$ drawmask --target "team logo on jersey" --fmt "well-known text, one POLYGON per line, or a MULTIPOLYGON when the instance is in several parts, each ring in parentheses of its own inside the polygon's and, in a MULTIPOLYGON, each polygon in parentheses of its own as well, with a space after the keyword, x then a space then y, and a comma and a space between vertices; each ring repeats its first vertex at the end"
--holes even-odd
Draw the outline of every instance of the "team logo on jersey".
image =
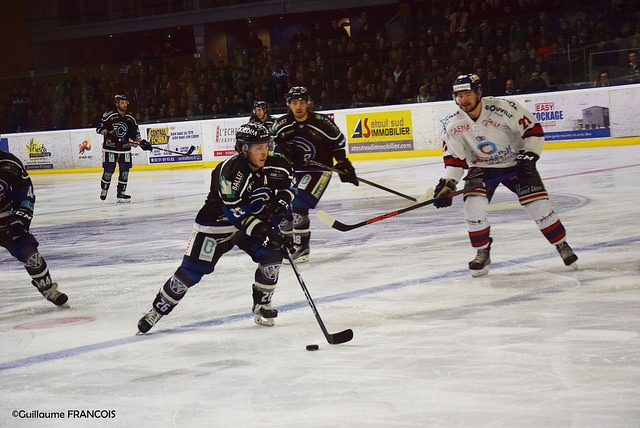
POLYGON ((316 151, 315 150, 315 146, 305 138, 297 136, 292 139, 298 147, 298 149, 302 149, 304 153, 304 159, 311 159, 315 158, 316 151))
POLYGON ((489 155, 495 152, 496 152, 497 148, 495 144, 491 142, 488 141, 484 141, 477 145, 477 149, 481 152, 486 155, 489 155))
POLYGON ((177 297, 181 296, 187 292, 188 288, 181 280, 174 275, 170 280, 169 284, 169 288, 173 294, 177 297))
POLYGON ((298 189, 300 189, 304 190, 309 184, 311 180, 311 176, 309 174, 305 174, 299 181, 297 185, 298 189))
POLYGON ((36 269, 42 266, 42 256, 37 252, 33 252, 28 258, 24 264, 26 266, 33 269, 36 269))
POLYGON ((272 191, 268 188, 260 188, 253 191, 251 195, 250 210, 255 216, 261 213, 273 196, 272 191))
POLYGON ((262 275, 267 279, 274 282, 278 279, 279 272, 281 265, 281 264, 277 263, 279 264, 270 264, 262 266, 261 267, 262 275))

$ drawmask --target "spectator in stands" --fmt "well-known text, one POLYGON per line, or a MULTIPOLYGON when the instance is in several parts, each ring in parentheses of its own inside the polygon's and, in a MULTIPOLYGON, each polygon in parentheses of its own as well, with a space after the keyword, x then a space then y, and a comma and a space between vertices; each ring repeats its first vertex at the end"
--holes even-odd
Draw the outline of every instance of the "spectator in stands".
POLYGON ((632 51, 628 53, 628 57, 629 63, 627 67, 627 74, 629 77, 629 83, 636 83, 640 82, 640 60, 636 51, 632 51))
POLYGON ((610 80, 608 71, 604 70, 599 73, 599 74, 598 78, 594 80, 593 85, 593 87, 603 87, 610 86, 610 80))
POLYGON ((505 90, 504 95, 515 95, 520 93, 519 89, 516 88, 515 81, 510 78, 506 80, 505 86, 505 90))
POLYGON ((527 87, 527 92, 533 93, 538 92, 542 92, 546 91, 548 87, 544 80, 542 79, 538 70, 535 70, 530 74, 530 78, 527 87))

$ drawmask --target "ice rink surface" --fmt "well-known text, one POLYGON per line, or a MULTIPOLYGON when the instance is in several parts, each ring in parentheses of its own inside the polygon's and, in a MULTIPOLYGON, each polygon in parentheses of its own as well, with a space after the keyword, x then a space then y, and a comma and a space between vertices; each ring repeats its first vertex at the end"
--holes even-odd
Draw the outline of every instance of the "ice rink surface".
MULTIPOLYGON (((32 230, 61 290, 69 295, 70 308, 58 308, 43 300, 31 285, 23 267, 4 250, 0 255, 0 427, 581 427, 640 427, 640 146, 545 151, 538 164, 552 202, 568 232, 568 241, 579 257, 579 271, 567 268, 508 190, 500 187, 491 206, 493 264, 488 276, 472 279, 466 266, 476 253, 469 246, 460 198, 449 209, 422 208, 347 232, 329 229, 312 214, 312 260, 298 266, 329 332, 353 329, 354 340, 341 345, 328 345, 290 266, 283 265, 273 304, 281 311, 273 328, 255 326, 250 313, 254 263, 237 249, 223 257, 215 272, 191 289, 174 311, 144 336, 135 336, 137 321, 149 308, 158 289, 179 265, 196 215, 209 189, 210 169, 147 171, 133 169, 130 176, 131 204, 115 204, 115 183, 106 202, 98 200, 100 173, 33 176, 37 200, 32 230), (318 352, 305 351, 306 344, 319 344, 318 352)), ((412 202, 369 186, 344 184, 335 175, 319 207, 345 223, 354 223, 407 206, 412 202)), ((441 158, 425 158, 353 162, 361 177, 416 197, 435 185, 442 172, 441 158)))

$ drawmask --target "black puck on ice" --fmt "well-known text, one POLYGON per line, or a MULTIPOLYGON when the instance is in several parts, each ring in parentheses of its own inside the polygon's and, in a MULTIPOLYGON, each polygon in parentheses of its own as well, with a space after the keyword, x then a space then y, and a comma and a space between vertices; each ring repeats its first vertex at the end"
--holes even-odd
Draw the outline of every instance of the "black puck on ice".
POLYGON ((316 344, 309 344, 311 345, 307 345, 306 348, 307 351, 315 351, 319 349, 319 346, 316 344))

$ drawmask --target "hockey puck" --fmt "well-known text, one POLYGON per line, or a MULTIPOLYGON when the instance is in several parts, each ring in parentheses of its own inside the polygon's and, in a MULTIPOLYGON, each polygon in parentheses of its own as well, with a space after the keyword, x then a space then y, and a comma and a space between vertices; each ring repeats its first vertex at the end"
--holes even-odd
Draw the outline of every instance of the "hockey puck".
POLYGON ((311 345, 307 345, 306 348, 307 351, 315 351, 319 349, 319 346, 316 344, 309 344, 311 345))

